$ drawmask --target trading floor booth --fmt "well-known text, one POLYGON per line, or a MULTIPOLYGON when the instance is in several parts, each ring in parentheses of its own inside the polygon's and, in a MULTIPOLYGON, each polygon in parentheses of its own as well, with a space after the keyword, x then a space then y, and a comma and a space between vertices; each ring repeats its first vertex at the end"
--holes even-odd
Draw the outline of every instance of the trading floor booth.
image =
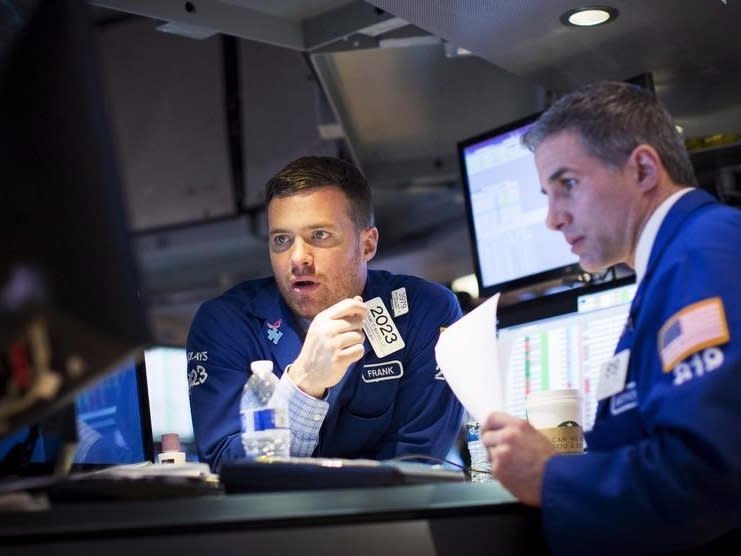
MULTIPOLYGON (((25 4, 15 11, 4 5, 5 24, 0 50, 0 163, 3 181, 2 247, 0 260, 0 435, 4 468, 0 483, 0 554, 242 554, 251 553, 304 554, 344 552, 352 554, 538 553, 544 549, 538 512, 519 505, 499 485, 436 481, 410 484, 410 476, 357 473, 352 481, 328 490, 320 476, 309 483, 313 490, 227 493, 212 481, 174 476, 113 477, 95 474, 98 467, 151 460, 162 432, 176 427, 160 413, 170 392, 184 392, 163 373, 147 378, 146 370, 171 359, 165 348, 153 351, 129 238, 116 161, 108 127, 87 12, 82 1, 56 0, 25 4)), ((176 422, 185 448, 193 455, 187 417, 176 422)))
MULTIPOLYGON (((519 554, 548 553, 539 510, 522 505, 496 481, 472 483, 462 476, 390 463, 329 462, 325 465, 298 461, 269 469, 255 481, 255 468, 225 468, 220 479, 192 471, 198 464, 189 411, 183 347, 153 345, 142 300, 87 16, 82 0, 47 0, 13 13, 0 44, 0 171, 3 181, 0 271, 0 555, 63 554, 88 555, 253 554, 519 554), (155 456, 164 433, 177 433, 188 462, 165 473, 140 472, 155 456), (122 474, 99 473, 121 463, 134 465, 122 474)), ((533 122, 530 118, 459 144, 478 279, 484 296, 506 287, 522 287, 534 280, 561 278, 579 271, 566 246, 541 236, 544 206, 527 153, 518 148, 520 135, 533 122)), ((630 294, 623 283, 556 294, 500 312, 499 340, 508 373, 508 411, 522 416, 524 396, 531 390, 570 387, 592 393, 597 359, 609 353, 621 328, 630 294)), ((587 412, 593 413, 594 398, 587 396, 587 412)))

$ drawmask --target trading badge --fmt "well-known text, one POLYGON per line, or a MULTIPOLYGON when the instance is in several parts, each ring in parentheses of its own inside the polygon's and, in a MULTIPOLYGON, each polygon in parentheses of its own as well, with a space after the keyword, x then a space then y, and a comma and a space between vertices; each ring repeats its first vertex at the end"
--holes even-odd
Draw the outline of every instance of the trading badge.
POLYGON ((363 329, 376 355, 379 359, 404 348, 405 345, 394 322, 380 296, 364 302, 369 310, 368 315, 363 322, 363 329))
POLYGON ((398 317, 405 314, 409 312, 409 308, 407 298, 406 289, 402 287, 391 292, 392 301, 391 299, 393 313, 394 317, 398 317))

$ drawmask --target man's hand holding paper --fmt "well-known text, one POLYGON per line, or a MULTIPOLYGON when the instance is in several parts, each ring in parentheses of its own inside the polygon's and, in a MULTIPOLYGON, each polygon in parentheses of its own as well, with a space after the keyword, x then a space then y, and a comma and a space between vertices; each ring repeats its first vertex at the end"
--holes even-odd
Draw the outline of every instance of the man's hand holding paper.
POLYGON ((505 395, 505 376, 499 365, 496 331, 498 294, 488 300, 453 324, 442 333, 435 349, 438 364, 450 387, 466 409, 478 422, 484 423, 489 413, 495 410, 503 410, 505 395))

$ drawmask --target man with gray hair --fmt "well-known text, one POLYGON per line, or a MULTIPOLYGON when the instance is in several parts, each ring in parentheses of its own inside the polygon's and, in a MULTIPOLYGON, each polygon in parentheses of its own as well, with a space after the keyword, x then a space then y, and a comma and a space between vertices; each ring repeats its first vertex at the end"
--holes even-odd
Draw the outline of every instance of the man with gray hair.
POLYGON ((560 98, 522 139, 533 152, 542 189, 548 200, 547 226, 562 233, 585 270, 592 272, 622 262, 636 269, 637 291, 611 365, 603 367, 598 390, 602 393, 593 430, 587 434, 587 453, 577 456, 556 454, 554 447, 526 422, 500 412, 491 413, 484 426, 482 440, 487 447, 494 475, 524 503, 541 507, 547 539, 555 553, 647 553, 694 549, 712 542, 712 551, 731 542, 737 551, 741 521, 741 293, 737 275, 741 268, 741 213, 694 187, 696 182, 690 160, 670 115, 650 93, 628 84, 606 82, 589 86, 560 98))

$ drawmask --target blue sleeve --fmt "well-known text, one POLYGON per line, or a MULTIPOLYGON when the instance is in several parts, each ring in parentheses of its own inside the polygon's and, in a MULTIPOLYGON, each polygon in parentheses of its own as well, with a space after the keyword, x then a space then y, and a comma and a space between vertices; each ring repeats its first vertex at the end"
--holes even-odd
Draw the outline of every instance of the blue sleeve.
POLYGON ((442 327, 449 326, 461 317, 461 309, 454 294, 441 286, 427 283, 426 288, 416 289, 406 288, 413 296, 410 301, 411 313, 415 319, 415 326, 411 327, 405 340, 410 354, 406 361, 404 372, 405 376, 400 386, 388 435, 383 439, 377 459, 389 459, 401 455, 424 454, 444 458, 454 443, 461 426, 463 410, 461 404, 454 395, 437 367, 434 350, 442 327))
POLYGON ((729 243, 726 247, 705 245, 666 265, 651 281, 656 285, 647 295, 652 325, 644 330, 637 329, 636 350, 631 351, 631 363, 639 366, 640 380, 648 383, 645 389, 639 388, 638 411, 644 434, 641 441, 614 449, 577 456, 555 456, 547 465, 544 482, 542 509, 547 536, 554 551, 561 554, 657 552, 690 548, 707 542, 741 525, 741 297, 736 273, 741 267, 741 250, 729 243), (659 359, 657 335, 660 327, 678 311, 693 303, 715 297, 721 297, 731 339, 722 345, 698 349, 672 370, 663 373, 659 359))
POLYGON ((235 309, 220 297, 203 304, 193 320, 187 342, 189 391, 194 432, 200 459, 210 464, 215 473, 225 461, 244 458, 240 435, 241 431, 239 408, 242 388, 247 377, 249 361, 249 348, 254 342, 248 323, 235 309))

